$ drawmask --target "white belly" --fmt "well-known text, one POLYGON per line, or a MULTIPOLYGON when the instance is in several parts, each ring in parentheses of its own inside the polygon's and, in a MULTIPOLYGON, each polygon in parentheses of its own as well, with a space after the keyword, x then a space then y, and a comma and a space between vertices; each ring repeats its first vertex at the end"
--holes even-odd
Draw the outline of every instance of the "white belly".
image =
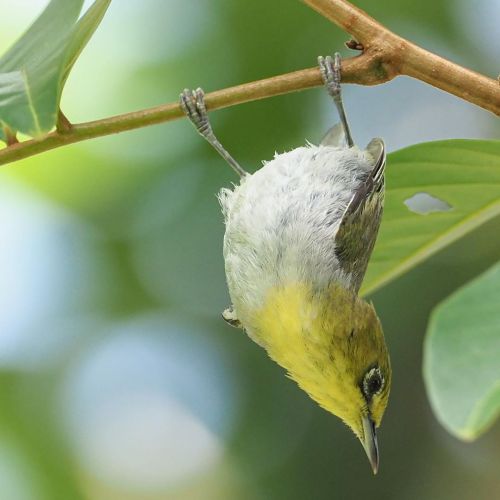
POLYGON ((251 325, 251 313, 262 306, 269 289, 280 285, 298 282, 308 282, 315 288, 323 288, 334 280, 345 284, 347 280, 340 267, 335 252, 335 238, 341 218, 359 182, 359 176, 371 170, 369 154, 356 148, 347 150, 329 146, 309 146, 295 149, 290 152, 278 155, 255 173, 244 178, 234 190, 222 189, 219 196, 225 218, 226 230, 224 242, 224 258, 229 291, 236 314, 243 324, 251 325))

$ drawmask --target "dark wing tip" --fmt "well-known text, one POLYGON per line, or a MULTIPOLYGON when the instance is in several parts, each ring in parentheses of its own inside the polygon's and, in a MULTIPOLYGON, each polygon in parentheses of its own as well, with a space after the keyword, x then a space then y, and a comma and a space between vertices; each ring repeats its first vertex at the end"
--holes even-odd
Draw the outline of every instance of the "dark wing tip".
POLYGON ((383 140, 379 138, 375 138, 370 141, 365 150, 372 156, 374 161, 373 165, 373 169, 371 173, 371 177, 373 181, 374 186, 380 186, 383 181, 384 172, 386 163, 386 157, 385 144, 383 140))

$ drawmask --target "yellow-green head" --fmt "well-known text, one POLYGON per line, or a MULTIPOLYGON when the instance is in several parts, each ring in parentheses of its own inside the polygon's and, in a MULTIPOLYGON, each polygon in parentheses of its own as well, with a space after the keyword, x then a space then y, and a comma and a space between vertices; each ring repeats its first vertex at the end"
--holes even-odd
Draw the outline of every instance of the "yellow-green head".
POLYGON ((363 444, 374 471, 378 470, 378 452, 375 429, 380 425, 388 400, 391 381, 391 368, 380 322, 372 305, 361 299, 353 292, 342 286, 333 284, 324 289, 316 290, 308 284, 294 284, 272 289, 268 295, 264 307, 253 316, 254 331, 253 335, 266 349, 271 358, 286 369, 290 377, 322 407, 342 419, 353 431, 363 444))

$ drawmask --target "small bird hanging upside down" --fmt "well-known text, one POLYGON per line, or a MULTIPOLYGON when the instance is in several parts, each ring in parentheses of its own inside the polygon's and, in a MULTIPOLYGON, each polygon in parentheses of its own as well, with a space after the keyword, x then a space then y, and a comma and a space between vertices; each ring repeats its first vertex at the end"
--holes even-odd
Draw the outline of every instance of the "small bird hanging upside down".
POLYGON ((378 471, 379 459, 376 429, 380 425, 388 400, 391 381, 391 368, 381 326, 373 306, 360 298, 358 294, 377 235, 383 209, 385 153, 382 139, 373 139, 364 151, 354 145, 342 104, 340 82, 341 55, 335 53, 335 57, 317 58, 326 88, 337 108, 341 120, 326 135, 319 146, 309 145, 276 156, 253 174, 246 173, 215 137, 208 119, 202 90, 185 90, 181 95, 181 105, 199 133, 219 152, 240 177, 240 184, 231 189, 222 189, 219 196, 225 220, 224 256, 227 281, 232 304, 222 315, 229 324, 243 328, 251 338, 265 349, 271 358, 287 370, 289 376, 321 406, 343 420, 361 441, 374 472, 378 471))

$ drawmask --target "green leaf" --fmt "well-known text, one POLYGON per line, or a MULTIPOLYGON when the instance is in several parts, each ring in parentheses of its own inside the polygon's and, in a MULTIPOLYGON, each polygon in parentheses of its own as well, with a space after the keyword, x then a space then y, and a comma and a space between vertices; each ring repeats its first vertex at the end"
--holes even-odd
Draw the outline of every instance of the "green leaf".
MULTIPOLYGON (((78 19, 84 0, 52 0, 47 7, 34 23, 0 60, 0 122, 8 128, 37 138, 52 129, 56 123, 62 89, 71 68, 83 48, 97 27, 111 0, 97 0, 77 24, 78 19)), ((2 132, 0 139, 5 139, 2 132)))
POLYGON ((386 175, 386 200, 380 232, 361 292, 366 295, 380 288, 486 221, 500 214, 500 141, 450 140, 415 145, 388 155, 386 175), (412 211, 404 204, 416 195, 436 199, 436 206, 447 207, 450 210, 433 212, 423 215, 412 211))
POLYGON ((52 0, 44 11, 34 23, 0 60, 0 118, 9 128, 34 136, 39 136, 53 127, 56 120, 60 90, 59 85, 60 77, 66 66, 66 49, 69 36, 83 6, 83 0, 52 0))
POLYGON ((431 317, 424 345, 424 376, 428 393, 433 410, 443 426, 456 436, 465 440, 475 439, 489 427, 500 413, 500 261, 485 273, 456 292, 440 304, 434 311, 431 317))
POLYGON ((66 66, 62 81, 65 82, 74 64, 82 51, 90 39, 102 20, 112 0, 96 0, 93 4, 87 11, 83 17, 79 20, 74 29, 67 48, 66 57, 66 66))

